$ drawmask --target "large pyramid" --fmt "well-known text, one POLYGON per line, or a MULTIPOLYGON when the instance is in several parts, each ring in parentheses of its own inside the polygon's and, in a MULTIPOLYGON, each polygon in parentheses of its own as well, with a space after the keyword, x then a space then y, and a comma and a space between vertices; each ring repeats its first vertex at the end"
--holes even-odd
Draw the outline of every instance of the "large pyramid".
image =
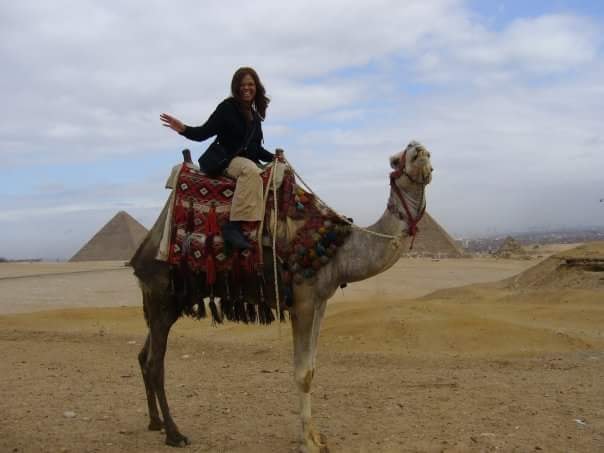
POLYGON ((138 246, 148 233, 148 230, 125 211, 120 211, 91 238, 69 261, 73 261, 129 260, 136 250, 138 246))
POLYGON ((418 224, 419 230, 412 249, 407 253, 408 255, 425 256, 444 258, 457 258, 465 256, 463 250, 449 234, 438 223, 435 219, 426 212, 418 224))

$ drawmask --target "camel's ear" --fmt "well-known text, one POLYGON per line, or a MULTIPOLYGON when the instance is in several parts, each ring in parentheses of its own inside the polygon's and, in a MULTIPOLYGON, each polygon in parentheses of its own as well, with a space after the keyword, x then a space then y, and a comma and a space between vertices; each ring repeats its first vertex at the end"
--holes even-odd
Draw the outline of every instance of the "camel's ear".
POLYGON ((400 161, 404 151, 400 151, 400 152, 390 157, 390 164, 392 169, 397 171, 400 167, 401 162, 400 161))

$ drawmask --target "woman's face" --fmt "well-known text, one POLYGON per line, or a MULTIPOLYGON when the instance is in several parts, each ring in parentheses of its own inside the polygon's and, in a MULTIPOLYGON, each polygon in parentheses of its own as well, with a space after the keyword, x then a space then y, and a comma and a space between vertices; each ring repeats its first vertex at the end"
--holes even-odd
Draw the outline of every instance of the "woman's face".
POLYGON ((252 76, 247 73, 242 79, 239 88, 239 95, 241 100, 245 102, 250 102, 250 103, 254 100, 256 93, 256 86, 254 80, 252 76))

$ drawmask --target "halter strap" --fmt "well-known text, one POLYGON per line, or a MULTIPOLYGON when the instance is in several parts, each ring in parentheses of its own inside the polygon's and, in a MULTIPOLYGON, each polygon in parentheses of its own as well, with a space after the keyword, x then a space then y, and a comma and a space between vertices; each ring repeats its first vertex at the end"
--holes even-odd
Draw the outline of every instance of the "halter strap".
POLYGON ((424 214, 426 206, 423 202, 423 190, 425 190, 425 184, 422 184, 422 200, 421 202, 423 205, 418 213, 417 217, 414 218, 407 202, 400 189, 396 184, 396 180, 403 175, 405 175, 414 183, 419 184, 411 178, 405 170, 406 160, 406 149, 399 161, 399 168, 390 174, 390 185, 392 189, 401 202, 406 214, 406 219, 396 208, 394 204, 388 203, 388 209, 395 214, 402 220, 406 222, 408 227, 407 231, 408 235, 412 238, 410 246, 410 250, 412 249, 417 234, 419 230, 418 225, 424 214))

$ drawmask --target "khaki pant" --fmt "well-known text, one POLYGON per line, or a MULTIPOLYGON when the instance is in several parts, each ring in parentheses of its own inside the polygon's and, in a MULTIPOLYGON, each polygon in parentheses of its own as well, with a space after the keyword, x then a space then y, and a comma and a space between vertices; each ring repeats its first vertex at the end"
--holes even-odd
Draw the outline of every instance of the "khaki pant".
POLYGON ((225 171, 229 177, 236 179, 236 186, 232 202, 230 217, 230 221, 260 221, 262 217, 263 191, 263 183, 260 175, 261 169, 252 161, 243 157, 234 157, 225 171))

